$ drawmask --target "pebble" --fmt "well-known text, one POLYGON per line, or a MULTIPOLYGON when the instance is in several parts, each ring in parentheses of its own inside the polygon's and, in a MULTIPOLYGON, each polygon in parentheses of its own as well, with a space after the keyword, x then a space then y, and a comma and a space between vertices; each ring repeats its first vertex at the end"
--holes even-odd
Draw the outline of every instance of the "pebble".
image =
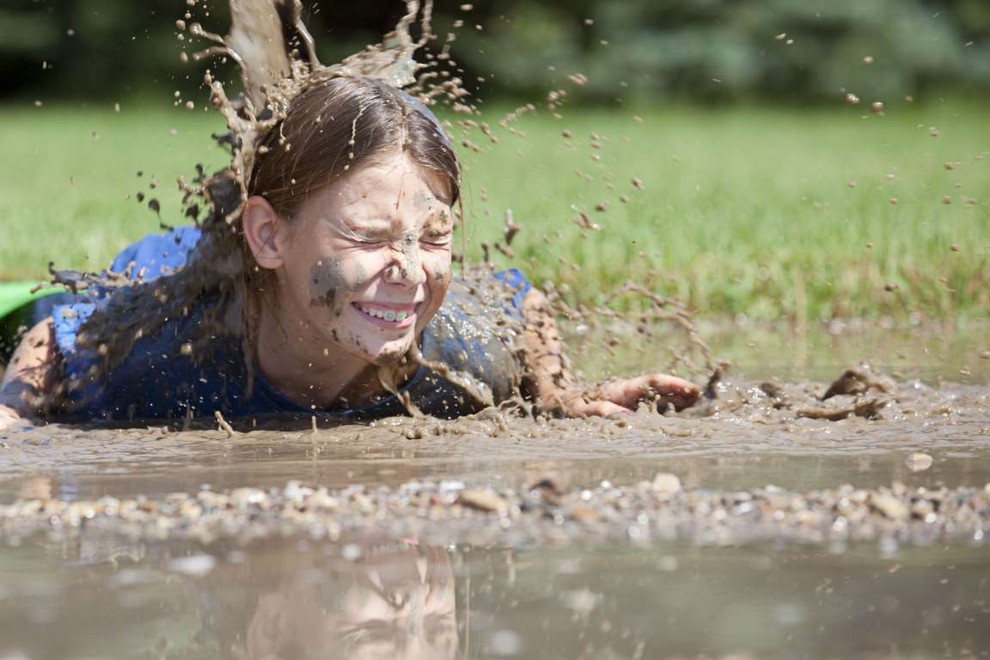
POLYGON ((470 489, 462 492, 457 501, 462 505, 485 512, 495 512, 504 513, 509 508, 506 500, 490 489, 470 489))
MULTIPOLYGON (((660 473, 651 481, 627 486, 604 481, 595 486, 567 486, 550 498, 528 486, 498 490, 490 484, 470 484, 462 489, 429 481, 412 481, 394 488, 382 486, 351 486, 337 490, 291 482, 281 489, 238 488, 228 492, 202 490, 197 493, 171 493, 161 499, 104 497, 97 500, 22 499, 0 506, 0 542, 17 544, 35 535, 66 540, 102 535, 121 536, 135 540, 193 539, 206 544, 223 538, 244 542, 267 537, 297 536, 353 543, 386 530, 396 538, 416 537, 425 542, 516 545, 523 543, 550 545, 615 542, 634 537, 637 543, 684 541, 702 544, 791 540, 845 547, 849 542, 906 543, 985 542, 983 531, 990 526, 990 486, 947 488, 913 487, 897 482, 885 487, 865 489, 846 484, 830 489, 805 491, 769 486, 745 490, 685 489, 676 475, 660 473)), ((170 570, 201 575, 212 568, 209 554, 177 559, 170 570)))
POLYGON ((599 517, 599 513, 595 508, 579 504, 569 508, 567 514, 570 519, 584 522, 597 520, 599 517))
POLYGON ((870 503, 874 508, 886 517, 896 521, 901 521, 906 519, 909 514, 909 510, 906 504, 896 497, 891 494, 881 492, 871 494, 870 503))
POLYGON ((913 472, 923 471, 929 469, 933 463, 933 459, 931 455, 924 453, 916 452, 908 455, 905 459, 905 464, 908 469, 913 472))
POLYGON ((651 482, 651 487, 654 492, 661 496, 671 496, 681 491, 682 487, 681 481, 676 475, 668 473, 658 473, 651 482))

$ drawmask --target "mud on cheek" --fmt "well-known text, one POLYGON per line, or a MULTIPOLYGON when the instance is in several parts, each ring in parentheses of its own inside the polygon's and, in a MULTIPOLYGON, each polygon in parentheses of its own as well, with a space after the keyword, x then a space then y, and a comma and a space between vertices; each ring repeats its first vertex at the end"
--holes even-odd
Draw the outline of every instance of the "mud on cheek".
MULTIPOLYGON (((346 289, 342 265, 339 259, 327 259, 318 261, 310 269, 310 305, 314 307, 327 307, 333 309, 335 306, 338 290, 346 289)), ((336 310, 339 316, 340 310, 336 310)))
POLYGON ((438 267, 433 269, 432 273, 432 277, 435 281, 440 282, 445 282, 449 285, 450 275, 450 270, 445 267, 438 267))

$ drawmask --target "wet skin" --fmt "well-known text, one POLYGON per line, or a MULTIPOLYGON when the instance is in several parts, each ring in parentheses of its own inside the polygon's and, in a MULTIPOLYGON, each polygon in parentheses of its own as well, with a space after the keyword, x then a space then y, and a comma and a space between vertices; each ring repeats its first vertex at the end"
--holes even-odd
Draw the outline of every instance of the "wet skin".
POLYGON ((336 399, 354 379, 371 367, 395 363, 405 355, 441 305, 450 281, 452 212, 436 179, 399 152, 358 169, 309 198, 291 219, 276 218, 255 253, 260 266, 274 269, 277 283, 276 305, 261 318, 258 347, 260 364, 268 377, 289 394, 320 406, 336 399))

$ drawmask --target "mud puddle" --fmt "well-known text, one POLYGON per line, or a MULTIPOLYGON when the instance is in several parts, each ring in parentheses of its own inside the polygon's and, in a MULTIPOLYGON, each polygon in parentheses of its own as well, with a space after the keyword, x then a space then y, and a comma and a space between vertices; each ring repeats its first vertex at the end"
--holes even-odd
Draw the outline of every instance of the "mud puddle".
MULTIPOLYGON (((724 353, 734 365, 715 386, 717 397, 681 414, 641 411, 624 419, 532 421, 503 410, 454 421, 391 419, 373 424, 228 434, 219 430, 176 432, 161 428, 98 430, 56 424, 8 433, 0 459, 0 657, 528 657, 565 658, 978 656, 990 649, 986 530, 990 523, 990 398, 982 334, 957 337, 911 332, 864 333, 859 353, 870 357, 869 383, 821 400, 857 345, 847 334, 803 335, 813 359, 795 361, 795 336, 735 332, 724 353), (872 415, 857 416, 855 403, 877 400, 872 415), (816 415, 845 410, 851 412, 836 422, 816 415)), ((620 351, 611 357, 615 371, 644 359, 620 351)), ((585 374, 598 369, 572 338, 585 374)))
MULTIPOLYGON (((23 498, 154 497, 202 488, 281 487, 290 480, 337 488, 353 483, 394 486, 413 479, 452 479, 520 486, 546 471, 577 485, 651 478, 657 471, 676 472, 686 485, 716 488, 750 488, 771 483, 784 488, 830 487, 848 480, 867 487, 919 477, 952 485, 980 485, 989 480, 990 360, 982 357, 990 338, 985 330, 967 334, 918 330, 892 331, 874 327, 856 333, 820 330, 799 335, 762 329, 735 329, 730 333, 713 335, 711 342, 730 365, 714 398, 686 411, 660 416, 647 409, 621 420, 533 420, 508 412, 491 411, 457 421, 393 419, 367 424, 336 425, 320 420, 314 433, 307 424, 296 430, 258 430, 229 437, 223 430, 177 431, 161 426, 114 430, 55 424, 11 430, 0 451, 0 504, 23 498), (822 400, 831 379, 864 362, 868 355, 875 386, 822 400), (932 467, 914 474, 904 462, 915 451, 932 455, 932 467), (876 405, 874 419, 851 411, 863 402, 876 405), (836 411, 850 414, 835 422, 819 416, 836 411)), ((642 371, 650 358, 640 350, 621 345, 606 356, 588 349, 606 344, 593 333, 572 333, 570 343, 578 368, 589 380, 617 373, 642 371)))

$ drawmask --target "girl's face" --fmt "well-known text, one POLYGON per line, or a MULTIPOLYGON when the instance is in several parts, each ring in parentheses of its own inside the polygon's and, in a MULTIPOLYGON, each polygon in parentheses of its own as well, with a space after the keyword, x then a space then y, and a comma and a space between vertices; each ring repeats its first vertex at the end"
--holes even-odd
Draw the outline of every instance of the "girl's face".
POLYGON ((290 341, 316 341, 329 350, 338 349, 377 365, 402 358, 441 305, 451 279, 451 243, 453 216, 451 205, 441 198, 437 178, 398 153, 357 169, 307 200, 292 220, 282 225, 287 231, 283 264, 278 270, 278 318, 290 341))

